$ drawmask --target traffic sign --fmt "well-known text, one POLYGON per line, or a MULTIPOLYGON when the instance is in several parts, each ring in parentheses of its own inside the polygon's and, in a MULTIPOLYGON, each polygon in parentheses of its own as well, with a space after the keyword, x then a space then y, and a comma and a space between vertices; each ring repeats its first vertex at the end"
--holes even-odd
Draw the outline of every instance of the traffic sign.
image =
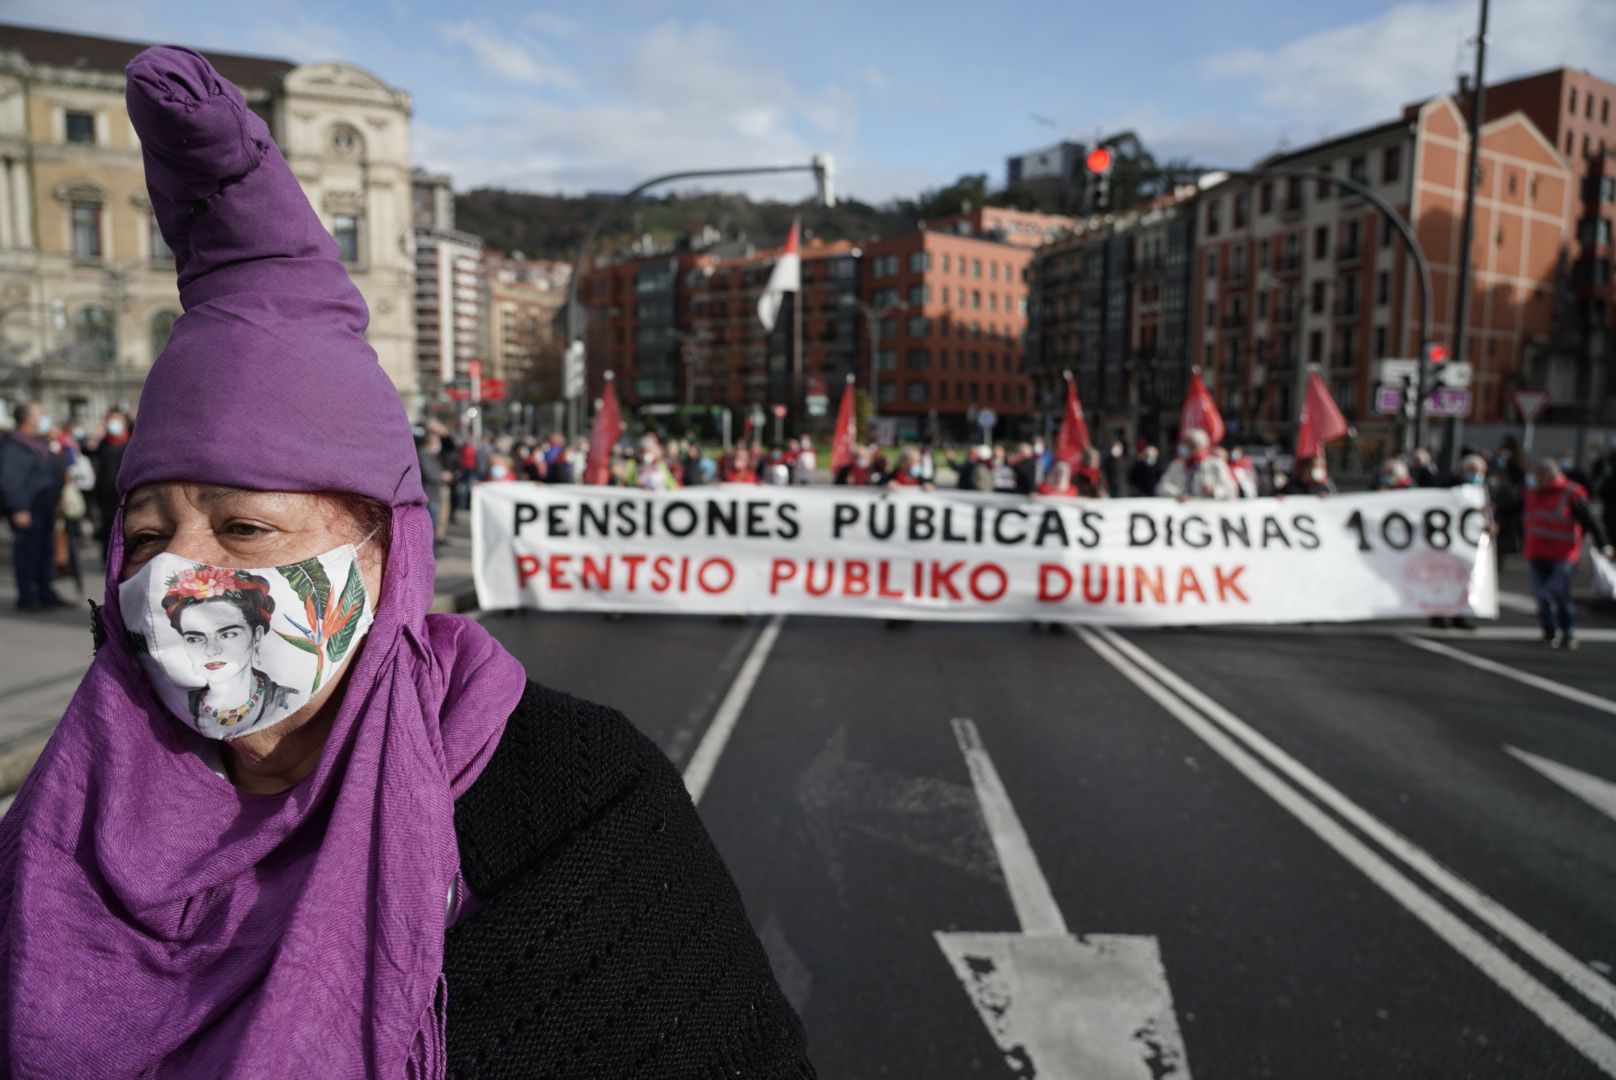
MULTIPOLYGON (((1472 405, 1471 391, 1467 388, 1437 386, 1426 397, 1426 411, 1428 415, 1464 417, 1469 415, 1472 405)), ((1404 388, 1395 386, 1379 386, 1376 391, 1375 402, 1375 412, 1385 415, 1400 415, 1405 413, 1407 400, 1404 388)))
POLYGON ((1548 390, 1516 390, 1511 393, 1512 400, 1523 421, 1529 423, 1535 420, 1549 401, 1550 397, 1548 390))
POLYGON ((976 421, 978 425, 987 430, 991 431, 996 425, 998 418, 996 411, 991 408, 982 408, 977 411, 976 417, 976 421))
MULTIPOLYGON (((1377 365, 1378 382, 1383 386, 1395 387, 1418 380, 1419 360, 1394 358, 1380 360, 1377 365)), ((1468 388, 1473 380, 1473 366, 1468 362, 1448 362, 1434 368, 1434 380, 1436 384, 1456 388, 1468 388)))
POLYGON ((805 398, 808 416, 818 417, 826 415, 828 410, 828 396, 823 394, 810 394, 805 398))

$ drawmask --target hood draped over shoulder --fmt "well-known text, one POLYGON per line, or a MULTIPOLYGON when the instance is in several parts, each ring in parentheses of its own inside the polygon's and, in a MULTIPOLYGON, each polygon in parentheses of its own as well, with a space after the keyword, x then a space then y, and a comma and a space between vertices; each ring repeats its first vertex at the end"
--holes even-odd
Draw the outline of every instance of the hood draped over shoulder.
POLYGON ((348 672, 334 725, 316 772, 283 794, 239 792, 194 753, 193 736, 157 702, 124 638, 116 588, 123 560, 120 530, 114 527, 105 613, 108 637, 0 829, 0 1074, 22 1076, 443 1076, 442 966, 447 897, 458 868, 452 806, 487 763, 526 681, 520 665, 471 619, 427 615, 433 592, 432 538, 409 421, 365 337, 367 308, 263 121, 199 53, 166 45, 140 53, 127 68, 127 109, 141 141, 153 210, 175 258, 184 313, 150 372, 118 481, 120 499, 142 485, 176 479, 266 490, 343 492, 366 496, 392 507, 392 535, 373 627, 348 672))

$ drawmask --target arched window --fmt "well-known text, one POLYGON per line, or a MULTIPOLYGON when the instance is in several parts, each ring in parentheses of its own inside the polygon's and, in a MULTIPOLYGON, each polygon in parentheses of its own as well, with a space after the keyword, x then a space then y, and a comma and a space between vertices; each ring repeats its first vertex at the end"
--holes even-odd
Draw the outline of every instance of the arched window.
POLYGON ((152 315, 149 321, 151 356, 153 362, 168 342, 174 324, 179 316, 176 312, 169 310, 159 310, 152 315))
POLYGON ((88 306, 78 310, 74 315, 73 326, 73 336, 76 358, 82 363, 93 365, 107 365, 112 363, 116 355, 116 331, 111 312, 107 308, 99 306, 88 306))

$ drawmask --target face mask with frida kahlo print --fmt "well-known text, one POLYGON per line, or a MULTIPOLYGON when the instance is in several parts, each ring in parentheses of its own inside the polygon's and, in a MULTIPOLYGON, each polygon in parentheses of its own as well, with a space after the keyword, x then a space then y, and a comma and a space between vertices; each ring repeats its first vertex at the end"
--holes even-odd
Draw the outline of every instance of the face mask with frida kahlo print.
POLYGON ((119 586, 119 602, 132 646, 156 695, 173 715, 205 738, 229 740, 273 726, 307 704, 318 690, 335 678, 369 629, 374 614, 358 564, 358 553, 369 538, 296 563, 258 570, 215 567, 164 552, 119 586))

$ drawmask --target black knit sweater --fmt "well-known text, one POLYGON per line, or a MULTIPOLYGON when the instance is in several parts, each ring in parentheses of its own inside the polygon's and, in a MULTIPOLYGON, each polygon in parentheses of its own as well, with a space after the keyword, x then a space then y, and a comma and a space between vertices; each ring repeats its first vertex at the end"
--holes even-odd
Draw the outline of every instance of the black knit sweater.
POLYGON ((450 1077, 591 1080, 746 1078, 750 1080, 812 1080, 801 1024, 780 991, 744 911, 738 892, 699 820, 678 774, 660 751, 615 711, 530 683, 484 773, 455 805, 455 824, 464 874, 482 908, 449 931, 446 947, 448 1070, 450 1077))

